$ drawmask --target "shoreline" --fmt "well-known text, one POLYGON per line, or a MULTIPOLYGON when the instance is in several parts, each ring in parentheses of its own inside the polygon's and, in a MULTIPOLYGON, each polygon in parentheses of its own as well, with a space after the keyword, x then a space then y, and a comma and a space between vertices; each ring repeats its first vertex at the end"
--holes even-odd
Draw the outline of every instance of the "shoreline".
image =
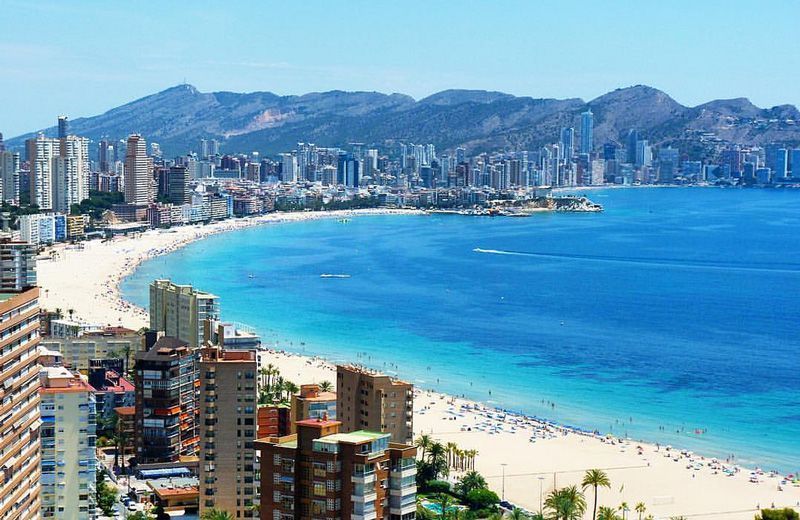
MULTIPOLYGON (((657 518, 678 514, 701 516, 714 513, 717 517, 750 519, 759 507, 800 505, 800 487, 789 485, 779 492, 774 477, 762 476, 763 484, 749 483, 749 469, 739 468, 731 477, 722 477, 721 465, 696 455, 681 454, 680 449, 671 449, 669 453, 657 445, 582 432, 542 419, 502 412, 489 405, 428 390, 415 388, 415 432, 428 433, 445 442, 457 441, 461 447, 479 449, 476 466, 495 490, 506 489, 508 499, 533 511, 538 510, 538 487, 541 482, 545 493, 555 484, 559 486, 579 482, 583 470, 593 467, 607 468, 614 488, 622 484, 620 491, 608 490, 600 497, 600 504, 615 505, 624 500, 633 503, 643 501, 657 518), (501 472, 505 473, 505 486, 501 482, 501 472)), ((135 237, 122 237, 106 242, 89 241, 82 250, 59 245, 48 250, 54 258, 38 262, 43 307, 50 309, 74 310, 75 316, 91 323, 127 326, 136 329, 147 325, 148 317, 145 310, 122 300, 119 284, 144 261, 173 252, 189 244, 218 233, 273 223, 295 222, 318 219, 393 214, 425 214, 421 211, 376 209, 271 214, 253 218, 224 221, 204 226, 189 226, 145 232, 135 237)), ((277 364, 284 376, 299 383, 318 382, 320 376, 335 381, 330 363, 320 358, 269 350, 270 362, 277 364)))

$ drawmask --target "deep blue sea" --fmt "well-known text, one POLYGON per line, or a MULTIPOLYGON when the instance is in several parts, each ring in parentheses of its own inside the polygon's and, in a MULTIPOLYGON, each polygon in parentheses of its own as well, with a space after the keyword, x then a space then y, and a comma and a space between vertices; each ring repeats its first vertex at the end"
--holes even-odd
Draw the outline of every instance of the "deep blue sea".
POLYGON ((800 464, 800 191, 679 188, 594 190, 589 195, 607 209, 601 214, 539 214, 526 219, 452 216, 370 216, 341 223, 333 219, 265 226, 214 236, 169 255, 146 262, 122 284, 125 297, 146 307, 148 283, 164 276, 220 295, 223 318, 253 325, 271 346, 341 361, 359 361, 432 388, 581 427, 679 446, 724 458, 733 452, 739 463, 796 472, 800 464), (349 274, 351 278, 320 278, 322 273, 349 274))

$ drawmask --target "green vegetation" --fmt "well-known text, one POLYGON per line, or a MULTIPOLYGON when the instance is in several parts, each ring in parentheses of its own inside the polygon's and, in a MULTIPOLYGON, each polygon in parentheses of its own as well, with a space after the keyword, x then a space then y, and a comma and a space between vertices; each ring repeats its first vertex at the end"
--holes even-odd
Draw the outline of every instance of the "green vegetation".
POLYGON ((581 485, 584 491, 588 488, 594 488, 593 520, 597 518, 597 511, 598 489, 600 487, 610 488, 610 480, 605 472, 599 469, 591 469, 586 472, 581 485))
POLYGON ((233 520, 233 516, 226 511, 214 508, 212 508, 204 511, 200 518, 203 520, 233 520))
POLYGON ((451 486, 449 482, 441 480, 434 480, 427 482, 425 488, 428 493, 451 493, 451 486))
POLYGON ((582 492, 578 490, 577 486, 571 486, 551 491, 544 503, 545 508, 550 514, 551 520, 581 520, 586 509, 586 503, 585 498, 582 492))
POLYGON ((120 192, 103 192, 90 189, 89 198, 82 201, 78 204, 73 204, 70 209, 70 214, 75 215, 88 214, 94 219, 100 219, 104 211, 110 210, 113 204, 124 202, 124 195, 120 192))
POLYGON ((309 200, 304 204, 298 204, 293 202, 281 201, 275 201, 274 207, 276 211, 302 211, 306 210, 313 211, 323 211, 346 210, 363 209, 380 207, 381 203, 380 199, 376 197, 369 197, 357 196, 350 200, 324 202, 318 199, 309 200))
POLYGON ((18 229, 18 221, 20 216, 40 213, 40 208, 36 205, 25 205, 17 206, 11 205, 6 202, 2 202, 2 206, 0 206, 0 211, 10 213, 10 220, 9 225, 13 228, 18 229))
POLYGON ((428 484, 432 481, 438 480, 449 475, 449 467, 446 454, 446 448, 441 443, 433 441, 428 435, 423 435, 417 439, 416 444, 422 451, 421 457, 417 460, 417 484, 423 491, 427 489, 428 484))
POLYGON ((462 496, 466 496, 471 491, 478 489, 487 489, 488 487, 484 477, 475 471, 469 471, 463 476, 455 487, 456 493, 462 496))
POLYGON ((333 386, 331 382, 326 380, 319 383, 319 387, 320 391, 324 392, 328 392, 333 391, 333 386))
POLYGON ((283 379, 280 375, 278 368, 271 364, 270 363, 259 371, 259 404, 270 404, 274 403, 289 404, 291 396, 299 392, 299 387, 290 381, 283 379))
POLYGON ((484 488, 473 489, 464 496, 464 500, 471 510, 494 510, 500 501, 500 500, 496 493, 484 487, 484 488))
POLYGON ((117 493, 106 481, 104 470, 97 470, 96 475, 96 500, 97 506, 102 510, 104 515, 109 516, 113 514, 117 493))
POLYGON ((785 508, 783 509, 766 509, 761 511, 760 515, 755 515, 755 520, 800 520, 800 514, 792 508, 785 508))

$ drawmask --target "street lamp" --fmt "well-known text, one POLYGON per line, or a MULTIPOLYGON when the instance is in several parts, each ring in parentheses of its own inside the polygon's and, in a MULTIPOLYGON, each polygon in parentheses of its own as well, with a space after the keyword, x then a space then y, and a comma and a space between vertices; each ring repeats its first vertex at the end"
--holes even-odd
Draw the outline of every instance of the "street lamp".
POLYGON ((502 469, 502 487, 501 492, 502 496, 502 500, 505 501, 505 468, 507 464, 505 463, 501 463, 502 469))
POLYGON ((543 499, 542 501, 543 496, 542 491, 543 481, 545 477, 543 476, 539 476, 538 478, 539 482, 540 500, 539 514, 541 515, 542 514, 543 506, 543 499))

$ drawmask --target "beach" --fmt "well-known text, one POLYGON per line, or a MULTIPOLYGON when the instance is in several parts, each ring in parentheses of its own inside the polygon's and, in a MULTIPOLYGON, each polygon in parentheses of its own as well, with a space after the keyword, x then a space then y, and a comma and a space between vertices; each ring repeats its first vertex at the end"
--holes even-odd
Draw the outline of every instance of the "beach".
MULTIPOLYGON (((427 433, 444 443, 455 442, 461 449, 477 449, 476 469, 486 477, 492 488, 507 499, 532 511, 539 510, 540 485, 543 496, 554 487, 579 483, 586 468, 604 468, 611 479, 611 489, 601 489, 599 504, 617 506, 625 500, 631 508, 641 501, 657 519, 681 514, 693 518, 714 518, 751 519, 758 507, 795 506, 800 502, 800 488, 789 484, 779 491, 780 478, 758 474, 722 461, 716 462, 680 450, 680 445, 669 449, 635 441, 621 441, 574 431, 501 412, 480 404, 418 389, 415 401, 415 434, 427 433)), ((135 329, 148 325, 146 311, 120 300, 118 286, 120 281, 146 259, 166 253, 213 234, 246 227, 317 218, 336 218, 393 212, 389 210, 366 210, 355 212, 273 214, 257 218, 234 220, 203 226, 190 226, 149 232, 104 242, 94 241, 85 243, 84 247, 60 246, 50 249, 37 266, 42 295, 42 306, 50 310, 60 309, 65 314, 72 310, 76 318, 102 325, 121 325, 135 329)), ((266 360, 279 368, 283 376, 297 384, 335 380, 334 367, 320 359, 273 351, 265 354, 266 360)))

